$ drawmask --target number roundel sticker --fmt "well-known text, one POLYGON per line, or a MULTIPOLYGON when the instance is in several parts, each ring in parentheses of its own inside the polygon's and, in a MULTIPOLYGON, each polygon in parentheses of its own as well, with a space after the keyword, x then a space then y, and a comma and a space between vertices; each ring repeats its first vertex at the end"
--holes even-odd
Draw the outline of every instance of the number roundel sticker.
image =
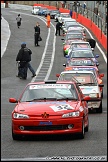
POLYGON ((60 111, 67 110, 71 110, 75 108, 73 107, 68 104, 64 104, 62 105, 56 105, 50 106, 55 112, 60 111))

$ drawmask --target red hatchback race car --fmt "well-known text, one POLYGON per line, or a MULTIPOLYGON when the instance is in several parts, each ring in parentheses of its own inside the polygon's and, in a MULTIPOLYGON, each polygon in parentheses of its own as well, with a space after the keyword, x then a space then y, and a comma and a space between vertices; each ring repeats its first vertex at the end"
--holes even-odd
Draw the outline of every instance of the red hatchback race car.
POLYGON ((81 91, 77 83, 75 83, 71 81, 46 81, 44 82, 37 82, 29 83, 25 88, 19 99, 11 98, 9 100, 10 103, 16 103, 14 110, 12 112, 12 134, 13 140, 17 140, 22 138, 22 136, 24 137, 27 135, 36 135, 67 134, 74 134, 78 133, 79 137, 83 139, 85 134, 88 130, 89 125, 88 112, 88 107, 87 102, 87 101, 91 100, 89 96, 84 96, 81 91))
MULTIPOLYGON (((99 70, 96 63, 95 63, 91 60, 90 59, 86 59, 82 58, 83 59, 72 59, 69 63, 68 65, 64 64, 62 65, 65 67, 64 71, 73 70, 79 70, 77 71, 82 70, 88 70, 93 71, 94 74, 97 79, 99 85, 102 84, 103 84, 103 82, 102 78, 104 77, 104 73, 99 73, 99 70)), ((101 95, 102 99, 103 97, 103 87, 100 87, 101 95)))

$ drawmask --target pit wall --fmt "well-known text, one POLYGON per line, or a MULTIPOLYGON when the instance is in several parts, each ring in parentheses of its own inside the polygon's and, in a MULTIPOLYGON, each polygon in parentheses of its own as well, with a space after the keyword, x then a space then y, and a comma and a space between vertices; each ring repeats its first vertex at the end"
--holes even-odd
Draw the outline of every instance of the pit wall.
MULTIPOLYGON (((75 12, 73 12, 73 14, 72 18, 76 19, 79 23, 83 25, 93 32, 93 33, 104 48, 107 52, 107 38, 106 34, 105 36, 103 32, 101 32, 101 28, 100 30, 96 25, 97 24, 93 24, 95 23, 93 22, 89 19, 80 14, 76 15, 78 14, 75 12)), ((34 6, 41 6, 49 8, 47 9, 53 9, 51 10, 56 9, 58 9, 54 6, 52 6, 41 4, 34 4, 34 6)), ((67 9, 59 8, 59 10, 60 12, 69 13, 69 10, 67 9)))

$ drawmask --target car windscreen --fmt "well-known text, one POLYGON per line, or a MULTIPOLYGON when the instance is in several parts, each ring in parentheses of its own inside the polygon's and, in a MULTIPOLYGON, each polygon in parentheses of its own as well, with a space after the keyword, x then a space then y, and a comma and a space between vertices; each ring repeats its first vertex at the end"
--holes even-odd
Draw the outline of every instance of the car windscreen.
POLYGON ((83 34, 78 34, 74 33, 76 34, 66 34, 66 40, 70 40, 68 39, 72 40, 70 39, 77 39, 78 38, 82 39, 83 38, 83 34))
POLYGON ((72 45, 73 49, 74 47, 77 48, 87 48, 91 49, 90 45, 88 44, 90 43, 73 43, 72 45))
POLYGON ((60 16, 64 18, 72 17, 68 14, 61 14, 60 16))
POLYGON ((71 22, 67 22, 65 25, 65 26, 68 30, 69 27, 73 27, 73 26, 77 25, 77 22, 73 22, 75 21, 71 22))
POLYGON ((83 31, 83 27, 82 27, 79 25, 77 25, 73 23, 73 24, 68 26, 67 29, 67 30, 71 30, 73 27, 77 29, 81 29, 79 30, 83 31))
POLYGON ((70 84, 39 84, 41 85, 37 84, 39 85, 29 85, 24 92, 21 99, 19 100, 22 102, 32 102, 36 100, 47 100, 64 99, 64 100, 68 98, 69 100, 69 98, 72 99, 70 98, 78 99, 77 91, 76 90, 74 85, 70 84))
POLYGON ((92 51, 87 50, 89 51, 83 50, 78 50, 74 51, 71 51, 69 55, 70 55, 70 58, 79 58, 77 57, 82 58, 94 58, 94 56, 92 52, 92 51))
POLYGON ((79 30, 69 30, 68 29, 67 34, 70 33, 77 33, 81 34, 83 33, 79 30))
POLYGON ((90 72, 86 73, 80 72, 82 73, 62 73, 62 75, 60 75, 59 80, 61 80, 60 77, 62 78, 63 76, 64 80, 71 80, 76 82, 85 84, 88 83, 88 84, 91 83, 93 85, 97 85, 97 82, 95 77, 93 73, 88 73, 90 72))

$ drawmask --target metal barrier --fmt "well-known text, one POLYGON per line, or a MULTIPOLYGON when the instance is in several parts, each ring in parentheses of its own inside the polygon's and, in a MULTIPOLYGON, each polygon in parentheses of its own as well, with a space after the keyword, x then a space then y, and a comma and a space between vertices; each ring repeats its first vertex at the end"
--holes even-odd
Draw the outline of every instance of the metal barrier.
POLYGON ((93 21, 91 22, 94 22, 98 27, 99 28, 100 28, 102 32, 106 35, 107 35, 107 22, 104 21, 106 20, 105 17, 106 17, 105 12, 103 16, 102 14, 100 18, 100 15, 96 15, 94 12, 87 8, 85 9, 81 6, 75 6, 71 4, 69 4, 68 7, 68 9, 71 9, 72 11, 77 13, 78 14, 84 15, 83 16, 88 18, 89 19, 93 21))

